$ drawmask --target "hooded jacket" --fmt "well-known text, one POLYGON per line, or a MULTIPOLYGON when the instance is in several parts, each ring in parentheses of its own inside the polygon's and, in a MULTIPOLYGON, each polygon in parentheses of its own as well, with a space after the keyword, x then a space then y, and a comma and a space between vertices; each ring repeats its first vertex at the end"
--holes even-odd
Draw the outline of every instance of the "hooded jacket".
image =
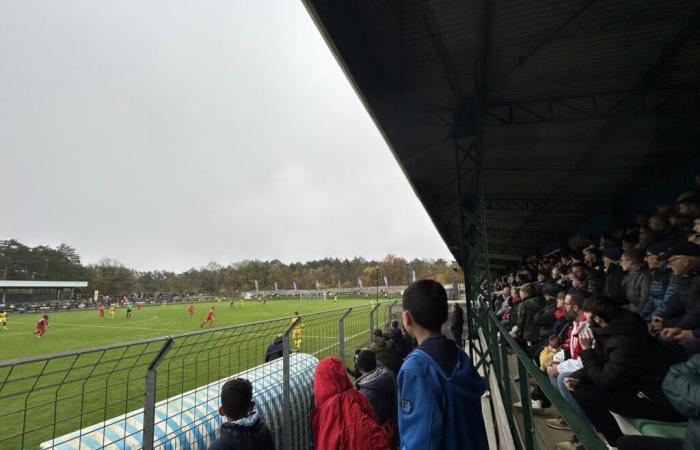
POLYGON ((399 431, 402 450, 487 450, 488 446, 481 408, 481 396, 485 390, 483 382, 465 353, 443 335, 427 338, 419 348, 413 351, 404 362, 398 377, 399 395, 399 431))
POLYGON ((396 385, 393 375, 389 370, 379 365, 375 370, 364 375, 357 379, 354 386, 367 397, 378 419, 380 424, 384 424, 389 420, 396 421, 397 400, 396 385))
POLYGON ((628 311, 621 311, 620 315, 609 323, 606 327, 590 327, 595 337, 595 348, 582 350, 580 354, 584 367, 571 375, 581 380, 591 382, 599 388, 616 390, 634 393, 641 391, 660 401, 665 401, 660 391, 661 383, 669 367, 675 362, 662 345, 648 333, 647 325, 639 315, 628 311))
POLYGON ((370 449, 385 450, 390 449, 371 404, 365 395, 353 388, 346 374, 343 363, 336 357, 327 357, 320 361, 315 371, 314 382, 314 408, 311 413, 315 450, 366 450, 370 449))
POLYGON ((626 300, 629 304, 626 308, 631 311, 639 313, 646 303, 649 294, 650 282, 650 275, 645 266, 641 264, 632 267, 622 278, 621 285, 626 300))
POLYGON ((518 312, 517 324, 518 328, 518 332, 525 341, 536 342, 539 340, 539 327, 535 322, 535 315, 546 306, 545 302, 543 298, 539 297, 529 297, 521 305, 518 312))
POLYGON ((272 344, 269 345, 265 355, 265 362, 269 362, 282 357, 283 355, 283 337, 279 337, 274 340, 272 344))
POLYGON ((209 450, 275 450, 272 436, 268 427, 257 412, 252 412, 249 416, 235 421, 223 423, 219 430, 219 437, 209 448, 209 450))
POLYGON ((686 435, 683 443, 683 450, 694 450, 700 448, 700 384, 698 381, 700 377, 700 355, 696 355, 686 362, 675 365, 671 367, 663 382, 663 390, 669 400, 676 410, 689 418, 688 427, 686 435))

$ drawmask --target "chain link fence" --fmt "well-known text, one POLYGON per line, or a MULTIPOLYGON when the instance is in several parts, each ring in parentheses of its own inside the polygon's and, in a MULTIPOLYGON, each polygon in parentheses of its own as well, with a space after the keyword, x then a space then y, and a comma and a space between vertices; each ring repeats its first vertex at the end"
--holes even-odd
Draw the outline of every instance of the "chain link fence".
POLYGON ((0 438, 0 448, 17 449, 150 448, 206 448, 214 437, 221 420, 217 410, 222 383, 234 376, 248 378, 253 385, 257 408, 269 424, 279 449, 307 449, 313 441, 310 428, 311 386, 316 361, 326 356, 338 355, 351 365, 353 350, 369 345, 373 329, 386 327, 393 317, 400 320, 400 312, 395 301, 263 321, 64 353, 0 362, 0 423, 4 424, 0 438))

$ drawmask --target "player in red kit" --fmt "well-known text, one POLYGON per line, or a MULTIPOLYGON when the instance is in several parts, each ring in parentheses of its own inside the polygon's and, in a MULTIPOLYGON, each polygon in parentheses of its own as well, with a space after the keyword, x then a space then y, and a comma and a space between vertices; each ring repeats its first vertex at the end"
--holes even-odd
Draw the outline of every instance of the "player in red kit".
POLYGON ((214 307, 212 306, 207 313, 206 317, 204 321, 200 326, 202 329, 204 325, 209 324, 209 326, 212 326, 214 322, 214 307))
POLYGON ((187 309, 188 315, 191 317, 193 317, 194 312, 194 308, 193 304, 190 304, 187 309))
POLYGON ((37 322, 35 331, 34 333, 38 336, 36 337, 41 338, 45 333, 46 329, 48 326, 48 315, 45 315, 37 322))
POLYGON ((142 310, 141 309, 141 303, 140 302, 136 303, 137 312, 138 311, 142 310))
POLYGON ((98 310, 99 312, 99 316, 100 318, 104 318, 105 312, 104 306, 100 306, 98 310))

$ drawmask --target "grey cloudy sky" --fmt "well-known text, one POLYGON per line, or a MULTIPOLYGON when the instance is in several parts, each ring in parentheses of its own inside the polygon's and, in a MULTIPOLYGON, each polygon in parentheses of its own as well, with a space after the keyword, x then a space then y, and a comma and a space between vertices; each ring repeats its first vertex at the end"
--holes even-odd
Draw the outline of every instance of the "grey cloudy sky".
POLYGON ((372 122, 299 0, 249 1, 82 0, 50 1, 0 1, 0 188, 2 192, 0 239, 14 237, 31 245, 69 243, 90 263, 109 256, 137 269, 183 270, 215 260, 224 264, 250 258, 300 261, 330 256, 379 258, 391 252, 409 257, 449 257, 449 253, 372 122))

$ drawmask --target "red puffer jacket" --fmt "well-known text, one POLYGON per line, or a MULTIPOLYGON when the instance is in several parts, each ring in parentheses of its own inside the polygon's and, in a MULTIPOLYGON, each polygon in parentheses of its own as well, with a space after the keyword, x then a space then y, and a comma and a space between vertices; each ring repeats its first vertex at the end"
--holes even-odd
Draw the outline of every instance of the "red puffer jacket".
POLYGON ((314 384, 314 408, 312 412, 312 423, 314 438, 314 449, 319 450, 391 450, 368 399, 361 393, 353 387, 346 374, 344 364, 336 357, 327 357, 320 361, 315 371, 314 384))

